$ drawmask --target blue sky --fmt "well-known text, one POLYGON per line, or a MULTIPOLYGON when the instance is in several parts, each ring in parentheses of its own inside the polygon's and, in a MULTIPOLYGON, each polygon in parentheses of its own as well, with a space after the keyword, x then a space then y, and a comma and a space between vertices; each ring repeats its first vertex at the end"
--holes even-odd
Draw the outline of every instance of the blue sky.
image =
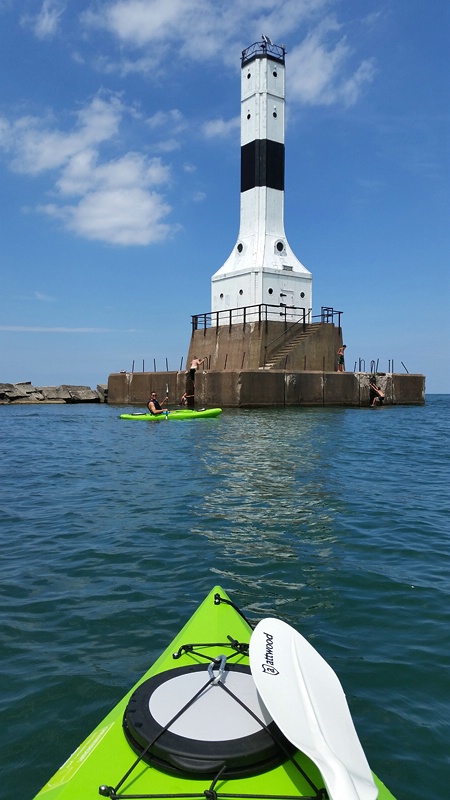
POLYGON ((378 359, 380 372, 393 359, 395 370, 425 373, 428 392, 450 392, 449 333, 449 64, 450 2, 441 0, 138 0, 0 0, 0 176, 1 210, 0 382, 29 380, 38 385, 105 383, 110 372, 144 368, 177 369, 186 362, 192 314, 210 311, 211 277, 227 258, 236 241, 239 224, 240 146, 240 51, 265 35, 286 47, 286 96, 287 106, 285 220, 286 234, 297 257, 313 274, 314 315, 325 305, 341 311, 348 369, 378 359))

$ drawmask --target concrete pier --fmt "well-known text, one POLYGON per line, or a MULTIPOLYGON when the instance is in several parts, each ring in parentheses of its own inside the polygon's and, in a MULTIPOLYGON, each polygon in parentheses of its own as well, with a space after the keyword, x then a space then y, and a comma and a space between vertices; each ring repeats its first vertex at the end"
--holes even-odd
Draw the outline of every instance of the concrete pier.
POLYGON ((196 328, 192 333, 187 362, 189 365, 195 356, 206 359, 208 371, 274 370, 305 371, 333 371, 335 367, 337 350, 342 344, 342 329, 333 323, 318 322, 304 325, 300 322, 288 324, 266 320, 259 322, 237 322, 227 325, 222 318, 221 324, 205 328, 196 328))
MULTIPOLYGON (((195 406, 200 407, 246 408, 302 406, 332 406, 369 407, 369 373, 342 373, 327 371, 313 371, 263 370, 243 370, 199 371, 195 380, 195 406)), ((168 387, 169 405, 177 405, 186 388, 187 374, 183 372, 170 372, 115 373, 110 375, 108 381, 108 404, 132 404, 145 406, 152 390, 157 391, 160 398, 164 397, 168 387)), ((425 401, 425 376, 418 374, 377 373, 377 381, 385 393, 385 405, 423 405, 425 401)))

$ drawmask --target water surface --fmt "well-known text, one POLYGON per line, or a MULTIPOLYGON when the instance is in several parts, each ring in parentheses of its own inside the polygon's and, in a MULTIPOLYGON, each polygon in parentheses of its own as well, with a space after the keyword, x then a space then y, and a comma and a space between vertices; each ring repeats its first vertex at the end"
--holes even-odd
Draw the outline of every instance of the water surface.
POLYGON ((341 678, 369 763, 398 799, 419 800, 442 793, 449 773, 450 710, 448 633, 450 622, 449 396, 430 396, 425 407, 366 409, 330 408, 226 411, 218 419, 156 424, 118 419, 121 408, 105 406, 0 406, 1 449, 0 518, 2 577, 0 592, 0 755, 4 798, 32 798, 60 764, 149 666, 216 582, 254 619, 267 614, 279 616, 299 629, 330 663, 341 678))

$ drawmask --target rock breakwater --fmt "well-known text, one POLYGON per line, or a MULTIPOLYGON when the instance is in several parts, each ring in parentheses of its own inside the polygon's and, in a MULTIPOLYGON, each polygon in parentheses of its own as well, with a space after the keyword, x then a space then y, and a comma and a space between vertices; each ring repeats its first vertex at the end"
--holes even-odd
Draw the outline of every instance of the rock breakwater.
POLYGON ((96 391, 86 386, 64 385, 55 387, 41 386, 35 386, 30 382, 21 382, 16 384, 8 383, 0 383, 0 404, 34 404, 93 403, 106 402, 107 398, 107 385, 98 385, 96 391))

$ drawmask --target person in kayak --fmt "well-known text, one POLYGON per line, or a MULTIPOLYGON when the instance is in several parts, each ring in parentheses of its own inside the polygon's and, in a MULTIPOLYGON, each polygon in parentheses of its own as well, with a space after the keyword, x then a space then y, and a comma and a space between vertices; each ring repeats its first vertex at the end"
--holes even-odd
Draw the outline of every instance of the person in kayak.
POLYGON ((167 395, 160 405, 157 397, 157 393, 153 391, 147 404, 149 411, 152 415, 157 415, 163 413, 167 413, 167 409, 163 409, 162 407, 168 400, 167 395))

